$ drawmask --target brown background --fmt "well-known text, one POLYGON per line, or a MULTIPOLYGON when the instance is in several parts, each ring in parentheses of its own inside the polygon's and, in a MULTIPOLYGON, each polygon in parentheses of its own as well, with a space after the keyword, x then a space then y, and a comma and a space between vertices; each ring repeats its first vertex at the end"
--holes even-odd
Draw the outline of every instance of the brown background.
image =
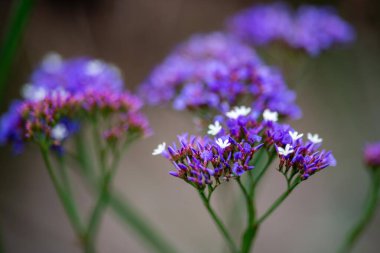
MULTIPOLYGON (((362 147, 366 140, 380 139, 380 98, 380 53, 378 33, 375 32, 379 26, 378 17, 380 13, 378 1, 367 1, 352 0, 333 2, 358 29, 358 42, 350 49, 330 51, 315 59, 306 78, 297 87, 298 99, 305 116, 293 125, 301 131, 317 132, 325 139, 325 147, 333 150, 339 163, 337 167, 327 169, 301 185, 261 229, 254 252, 310 253, 323 252, 334 252, 347 229, 353 224, 363 205, 368 181, 361 162, 362 147)), ((205 32, 221 29, 225 18, 251 3, 250 1, 216 0, 168 0, 100 1, 37 1, 29 22, 12 70, 6 97, 1 106, 3 112, 9 100, 19 96, 19 87, 27 81, 29 73, 47 51, 56 51, 67 57, 82 55, 89 55, 113 62, 122 69, 128 88, 133 90, 159 61, 179 42, 198 32, 205 32)), ((158 142, 175 140, 176 134, 192 130, 192 118, 185 112, 180 113, 161 108, 145 108, 155 133, 153 137, 135 144, 125 157, 116 179, 116 188, 121 191, 183 252, 221 252, 224 246, 218 233, 201 204, 196 193, 182 182, 167 175, 170 165, 165 159, 150 156, 152 150, 158 142)), ((32 252, 80 252, 66 217, 49 180, 37 150, 30 146, 22 156, 14 157, 7 148, 0 149, 0 228, 5 249, 9 253, 32 252)), ((110 213, 103 222, 98 244, 99 252, 152 252, 110 213)), ((280 175, 273 169, 261 186, 259 198, 259 210, 263 210, 281 191, 285 185, 280 175)), ((380 214, 357 246, 356 252, 379 253, 380 214)), ((233 185, 225 184, 216 195, 215 203, 222 214, 227 214, 229 203, 226 199, 233 185)), ((0 1, 0 28, 4 28, 10 12, 10 1, 0 1)), ((85 209, 90 203, 90 198, 77 182, 79 198, 85 209)), ((239 217, 237 213, 233 223, 239 223, 239 217)))

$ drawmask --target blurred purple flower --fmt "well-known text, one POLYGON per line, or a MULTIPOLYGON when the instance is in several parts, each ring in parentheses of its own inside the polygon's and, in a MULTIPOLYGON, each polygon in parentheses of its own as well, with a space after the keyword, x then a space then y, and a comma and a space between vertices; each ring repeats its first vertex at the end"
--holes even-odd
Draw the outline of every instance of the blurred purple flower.
POLYGON ((261 113, 266 108, 277 111, 283 116, 288 116, 292 118, 300 117, 300 110, 295 103, 295 93, 289 90, 281 74, 277 69, 265 66, 252 50, 232 37, 221 33, 213 33, 208 35, 197 35, 175 49, 163 63, 158 66, 140 87, 140 94, 148 103, 154 105, 168 103, 173 103, 173 107, 178 110, 190 109, 197 112, 206 110, 224 113, 244 101, 261 113))
POLYGON ((376 142, 378 143, 367 144, 364 151, 364 158, 365 162, 368 167, 380 167, 380 142, 376 142))
POLYGON ((354 29, 348 23, 338 16, 336 12, 332 7, 305 5, 300 7, 297 11, 293 11, 287 4, 280 2, 270 4, 259 4, 238 13, 227 22, 229 30, 238 37, 246 41, 255 45, 264 45, 276 41, 281 41, 293 48, 305 50, 309 55, 314 56, 319 55, 322 51, 327 49, 336 44, 345 44, 353 41, 355 37, 354 29))

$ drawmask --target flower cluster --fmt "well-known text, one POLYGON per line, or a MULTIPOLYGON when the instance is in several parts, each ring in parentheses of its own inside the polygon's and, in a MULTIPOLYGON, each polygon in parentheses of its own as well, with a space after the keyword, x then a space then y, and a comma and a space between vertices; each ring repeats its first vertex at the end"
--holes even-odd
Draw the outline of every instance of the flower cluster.
POLYGON ((377 168, 379 168, 380 166, 380 143, 378 142, 379 143, 367 144, 364 151, 364 158, 365 162, 368 167, 377 168))
POLYGON ((58 53, 50 53, 45 56, 40 65, 33 73, 28 84, 26 84, 22 92, 25 99, 32 100, 40 100, 49 94, 66 92, 78 94, 90 90, 112 92, 122 92, 124 84, 120 72, 116 66, 104 62, 96 59, 85 57, 75 58, 64 60, 58 53))
MULTIPOLYGON (((329 166, 335 166, 336 162, 330 151, 319 150, 322 139, 317 135, 307 134, 308 141, 302 141, 303 135, 295 131, 288 125, 275 122, 275 113, 267 110, 262 116, 256 117, 250 114, 241 114, 237 117, 220 117, 219 120, 209 126, 209 134, 215 137, 215 141, 208 136, 202 138, 198 137, 187 138, 183 136, 178 137, 181 147, 169 146, 166 152, 163 144, 155 151, 155 155, 161 153, 173 163, 176 170, 169 173, 172 175, 181 178, 202 189, 205 185, 217 186, 222 180, 227 180, 232 177, 239 177, 245 172, 254 169, 253 159, 258 149, 264 149, 270 154, 278 153, 279 161, 278 170, 287 175, 289 171, 291 177, 297 176, 301 180, 305 180, 317 172, 329 166)), ((241 108, 236 110, 242 112, 241 108)))
POLYGON ((198 35, 180 46, 160 65, 156 68, 148 79, 141 86, 140 93, 148 103, 155 105, 161 103, 172 102, 175 109, 179 110, 188 109, 199 113, 209 110, 224 113, 232 107, 243 101, 251 105, 260 113, 266 108, 277 111, 283 116, 295 118, 300 117, 300 110, 295 103, 295 93, 289 90, 280 72, 275 68, 264 65, 250 49, 228 35, 215 33, 208 35, 198 35))
POLYGON ((301 6, 295 13, 289 6, 283 3, 274 3, 272 4, 261 4, 242 11, 231 18, 228 22, 229 31, 246 41, 258 45, 264 45, 274 41, 280 41, 285 43, 292 48, 305 50, 309 55, 316 56, 322 51, 331 47, 335 44, 352 42, 355 36, 353 28, 345 21, 340 18, 332 7, 319 7, 308 5, 301 6))
POLYGON ((221 137, 214 141, 207 137, 201 138, 192 136, 188 139, 186 134, 179 137, 180 146, 178 149, 175 144, 168 147, 167 151, 163 152, 166 157, 171 160, 177 171, 171 171, 170 174, 183 179, 198 188, 201 189, 208 185, 215 187, 223 181, 227 181, 232 178, 240 176, 247 171, 251 170, 255 167, 249 164, 256 151, 263 145, 249 141, 239 143, 234 141, 227 136, 221 137))
MULTIPOLYGON (((83 77, 83 59, 74 59, 67 62, 54 62, 50 54, 49 61, 53 66, 47 65, 45 58, 42 65, 45 70, 37 69, 31 78, 36 81, 35 77, 39 76, 41 81, 28 85, 28 92, 24 100, 16 102, 0 120, 0 143, 11 143, 18 148, 25 142, 35 142, 54 147, 60 147, 64 140, 77 131, 82 123, 101 124, 100 121, 107 121, 107 125, 99 129, 106 141, 115 141, 129 134, 146 135, 150 132, 147 119, 139 111, 142 105, 140 99, 119 87, 122 81, 118 79, 115 84, 108 85, 112 79, 106 81, 106 76, 111 73, 106 70, 103 74, 99 74, 99 80, 92 75, 88 83, 79 77, 83 77), (69 72, 58 71, 63 66, 69 72), (54 84, 56 80, 70 80, 70 82, 62 81, 54 84), (57 71, 54 75, 53 70, 57 71), (83 85, 83 89, 79 88, 83 85)), ((97 63, 101 61, 93 60, 97 63)))

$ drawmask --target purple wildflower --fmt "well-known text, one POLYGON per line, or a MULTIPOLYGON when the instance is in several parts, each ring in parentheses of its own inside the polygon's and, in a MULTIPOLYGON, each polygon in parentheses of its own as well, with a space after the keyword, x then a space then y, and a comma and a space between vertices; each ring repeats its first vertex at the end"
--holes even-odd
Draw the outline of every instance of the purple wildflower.
POLYGON ((160 65, 155 69, 151 75, 140 87, 140 94, 148 103, 154 105, 172 102, 175 109, 180 110, 189 109, 201 115, 204 111, 212 112, 212 115, 226 112, 243 101, 250 104, 260 113, 266 108, 279 112, 281 116, 296 118, 300 116, 300 110, 295 103, 295 93, 289 90, 279 70, 263 65, 256 55, 244 45, 229 36, 218 33, 214 33, 210 35, 198 35, 180 46, 160 65))
POLYGON ((319 7, 308 5, 301 6, 295 13, 289 6, 284 3, 274 3, 272 4, 261 4, 242 11, 231 18, 228 22, 229 30, 240 38, 255 45, 264 45, 276 41, 280 41, 285 43, 292 48, 305 50, 309 55, 314 56, 319 55, 322 51, 327 49, 336 44, 342 44, 352 42, 355 36, 354 30, 347 22, 340 18, 332 7, 319 7))
POLYGON ((47 54, 38 68, 33 73, 29 82, 24 88, 23 95, 26 99, 33 100, 42 100, 46 95, 50 94, 54 91, 57 93, 79 93, 91 90, 113 92, 122 92, 124 84, 119 70, 115 66, 96 59, 86 57, 82 57, 65 60, 58 54, 54 53, 47 54))
POLYGON ((376 142, 378 143, 367 144, 364 151, 364 158, 365 162, 368 167, 379 168, 380 166, 380 142, 376 142))
MULTIPOLYGON (((176 171, 169 173, 188 182, 201 189, 207 184, 214 188, 221 183, 221 179, 226 180, 243 175, 245 172, 253 169, 255 165, 253 163, 257 150, 264 149, 271 157, 278 153, 279 161, 278 170, 287 176, 288 181, 295 178, 299 180, 305 180, 317 172, 329 166, 335 166, 336 162, 331 152, 319 149, 320 144, 315 142, 302 140, 303 134, 296 132, 288 125, 270 121, 266 121, 261 117, 255 117, 251 115, 243 115, 236 118, 224 118, 218 117, 221 123, 222 129, 214 135, 215 141, 208 136, 202 137, 192 137, 189 142, 181 140, 181 148, 177 148, 175 145, 168 147, 168 151, 164 156, 170 160, 174 165, 176 171)), ((314 137, 316 135, 308 135, 314 137)), ((310 138, 314 140, 317 138, 310 138)))
POLYGON ((112 144, 125 142, 132 138, 148 135, 150 131, 147 119, 139 112, 142 106, 141 99, 122 89, 123 82, 113 68, 101 61, 84 58, 79 58, 65 62, 58 55, 50 55, 34 73, 32 79, 36 82, 27 86, 27 95, 25 100, 15 103, 5 115, 0 118, 0 144, 11 143, 18 146, 26 142, 33 142, 50 146, 56 150, 61 150, 63 142, 79 130, 80 126, 86 122, 100 124, 99 132, 105 140, 112 144), (101 121, 108 121, 107 127, 102 125, 101 121))

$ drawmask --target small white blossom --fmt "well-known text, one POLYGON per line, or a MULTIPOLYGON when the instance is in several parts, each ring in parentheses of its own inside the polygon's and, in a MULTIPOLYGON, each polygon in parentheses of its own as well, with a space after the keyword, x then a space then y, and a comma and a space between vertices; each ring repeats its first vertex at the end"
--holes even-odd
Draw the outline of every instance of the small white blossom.
POLYGON ((318 134, 314 134, 314 135, 310 133, 308 133, 307 136, 308 140, 314 143, 315 144, 320 143, 324 140, 321 138, 320 138, 318 134))
POLYGON ((21 92, 23 94, 21 94, 25 99, 37 102, 43 100, 48 94, 47 90, 45 88, 31 85, 32 84, 25 84, 22 89, 21 92))
POLYGON ((158 145, 156 149, 154 149, 154 152, 153 150, 152 155, 158 155, 162 154, 165 150, 166 146, 166 144, 164 141, 163 143, 158 145))
POLYGON ((223 142, 222 138, 218 138, 216 141, 216 143, 219 147, 223 149, 231 145, 231 144, 228 139, 227 137, 223 142))
POLYGON ((294 150, 292 146, 288 144, 285 147, 285 149, 281 147, 277 147, 277 152, 278 150, 279 155, 285 156, 289 155, 289 154, 294 152, 294 150))
POLYGON ((234 109, 226 113, 227 118, 236 119, 241 116, 246 116, 251 112, 251 108, 243 106, 239 106, 241 107, 234 107, 234 109))
POLYGON ((293 131, 289 131, 289 135, 290 135, 293 141, 295 141, 303 137, 304 134, 302 133, 299 134, 297 131, 291 132, 293 131))
POLYGON ((270 111, 269 109, 265 109, 263 113, 263 119, 266 121, 272 121, 277 122, 278 120, 278 113, 274 111, 270 111))
POLYGON ((51 134, 52 138, 56 140, 61 141, 67 137, 68 135, 68 130, 64 124, 56 124, 58 125, 54 126, 51 132, 51 134))
POLYGON ((217 135, 220 131, 222 128, 222 127, 219 122, 220 121, 215 121, 214 124, 210 124, 208 127, 208 129, 209 129, 207 133, 211 135, 217 135))
POLYGON ((104 63, 102 61, 98 60, 91 60, 86 66, 86 67, 85 71, 86 75, 91 76, 96 76, 100 74, 103 71, 104 67, 104 63))

